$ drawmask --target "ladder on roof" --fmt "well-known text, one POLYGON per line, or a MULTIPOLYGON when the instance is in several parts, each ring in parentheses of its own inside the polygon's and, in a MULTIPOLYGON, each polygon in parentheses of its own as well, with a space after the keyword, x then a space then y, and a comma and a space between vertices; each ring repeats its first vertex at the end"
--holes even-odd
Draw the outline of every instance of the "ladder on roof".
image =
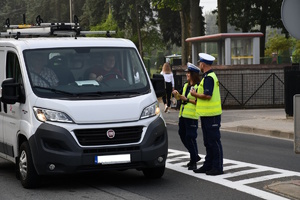
POLYGON ((23 36, 27 37, 32 36, 64 36, 75 37, 76 40, 78 36, 83 36, 91 34, 95 34, 106 35, 106 37, 111 37, 111 34, 116 34, 116 31, 82 31, 79 25, 77 16, 75 14, 74 19, 74 23, 44 23, 40 16, 40 15, 36 17, 36 24, 26 24, 25 21, 25 17, 23 14, 23 18, 24 24, 16 25, 11 25, 8 17, 5 22, 5 26, 4 27, 8 30, 5 32, 0 32, 0 37, 6 37, 10 38, 13 37, 17 39, 23 36))

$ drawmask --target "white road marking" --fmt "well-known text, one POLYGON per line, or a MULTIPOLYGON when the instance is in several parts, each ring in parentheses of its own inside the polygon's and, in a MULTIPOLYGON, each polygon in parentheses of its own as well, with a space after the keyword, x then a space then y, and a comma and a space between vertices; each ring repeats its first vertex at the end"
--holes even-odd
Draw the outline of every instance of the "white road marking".
MULTIPOLYGON (((172 149, 169 149, 168 159, 167 160, 166 167, 173 170, 195 177, 201 179, 208 181, 241 191, 260 198, 274 200, 287 200, 287 198, 265 191, 252 187, 246 184, 257 183, 269 180, 280 178, 296 176, 300 177, 300 173, 292 171, 286 170, 270 167, 237 161, 227 159, 223 159, 224 169, 225 173, 223 175, 213 176, 208 176, 205 174, 195 173, 191 170, 187 170, 185 166, 189 157, 189 153, 172 149), (249 176, 241 177, 244 175, 250 175, 253 173, 259 173, 269 172, 274 173, 272 174, 262 175, 258 177, 253 177, 249 176), (239 180, 235 181, 229 180, 230 178, 239 177, 244 179, 239 180), (235 170, 234 172, 230 172, 226 173, 227 170, 235 170), (238 171, 239 167, 243 170, 238 171)), ((203 161, 206 155, 200 155, 203 161)))

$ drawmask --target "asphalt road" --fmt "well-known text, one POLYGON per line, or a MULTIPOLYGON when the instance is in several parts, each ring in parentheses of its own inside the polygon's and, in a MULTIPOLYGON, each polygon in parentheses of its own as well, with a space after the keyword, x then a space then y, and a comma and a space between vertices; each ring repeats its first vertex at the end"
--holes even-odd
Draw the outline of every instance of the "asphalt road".
MULTIPOLYGON (((128 200, 159 199, 169 200, 180 199, 241 199, 245 200, 262 199, 249 193, 238 190, 225 185, 218 181, 217 177, 209 177, 205 175, 199 178, 187 174, 187 169, 183 167, 179 167, 177 171, 173 170, 167 168, 165 174, 162 179, 156 180, 145 179, 142 173, 136 170, 118 171, 108 171, 91 174, 87 174, 63 176, 57 176, 44 178, 41 187, 33 190, 24 189, 15 177, 14 170, 14 165, 4 160, 0 160, 0 200, 28 199, 32 200, 37 199, 41 200, 58 199, 70 200, 83 199, 99 199, 103 200, 110 199, 124 199, 128 200)), ((225 159, 230 159, 230 161, 240 161, 246 163, 276 168, 300 172, 300 155, 293 154, 293 145, 292 141, 236 133, 222 132, 222 140, 225 159)), ((172 125, 168 125, 169 145, 169 150, 178 150, 179 152, 186 153, 186 151, 179 139, 177 132, 177 126, 172 125)), ((201 135, 199 134, 198 141, 199 153, 204 155, 205 151, 201 135)), ((263 189, 263 183, 255 186, 259 191, 263 189)))
MULTIPOLYGON (((277 138, 260 136, 248 134, 231 132, 226 131, 221 131, 221 141, 223 146, 224 158, 245 162, 257 164, 272 167, 300 172, 300 154, 294 154, 294 145, 292 140, 281 139, 277 138)), ((177 133, 178 127, 173 125, 168 125, 169 141, 169 149, 176 149, 186 151, 183 145, 181 144, 180 139, 177 133)), ((205 149, 203 145, 203 141, 200 129, 198 131, 199 134, 197 139, 199 152, 201 154, 205 154, 205 149)))

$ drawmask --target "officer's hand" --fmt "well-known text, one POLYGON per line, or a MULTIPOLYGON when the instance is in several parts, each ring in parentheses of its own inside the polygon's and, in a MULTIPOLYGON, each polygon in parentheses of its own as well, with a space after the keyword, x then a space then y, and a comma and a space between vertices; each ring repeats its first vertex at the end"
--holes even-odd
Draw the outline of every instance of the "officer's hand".
POLYGON ((184 95, 180 95, 180 99, 183 101, 187 101, 187 99, 184 95))
POLYGON ((196 92, 194 88, 191 88, 190 93, 192 96, 195 96, 196 92))
POLYGON ((180 99, 180 95, 178 91, 177 90, 173 90, 172 93, 177 101, 178 100, 180 99))

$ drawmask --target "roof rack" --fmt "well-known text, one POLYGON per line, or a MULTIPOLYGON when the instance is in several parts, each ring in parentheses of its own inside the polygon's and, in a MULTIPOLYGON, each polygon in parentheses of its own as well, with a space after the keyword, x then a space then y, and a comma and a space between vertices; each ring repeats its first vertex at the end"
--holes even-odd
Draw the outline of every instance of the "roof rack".
POLYGON ((95 34, 106 35, 106 37, 111 37, 111 34, 116 34, 116 31, 82 31, 79 25, 77 16, 75 14, 74 19, 74 23, 44 23, 39 14, 36 18, 36 24, 26 24, 25 21, 25 16, 23 16, 24 22, 24 24, 16 25, 11 25, 8 17, 5 22, 5 26, 8 30, 5 32, 0 32, 0 37, 9 37, 9 38, 13 37, 17 39, 23 36, 27 37, 32 36, 32 37, 36 36, 64 36, 75 37, 76 40, 78 36, 83 36, 91 34, 95 34))

